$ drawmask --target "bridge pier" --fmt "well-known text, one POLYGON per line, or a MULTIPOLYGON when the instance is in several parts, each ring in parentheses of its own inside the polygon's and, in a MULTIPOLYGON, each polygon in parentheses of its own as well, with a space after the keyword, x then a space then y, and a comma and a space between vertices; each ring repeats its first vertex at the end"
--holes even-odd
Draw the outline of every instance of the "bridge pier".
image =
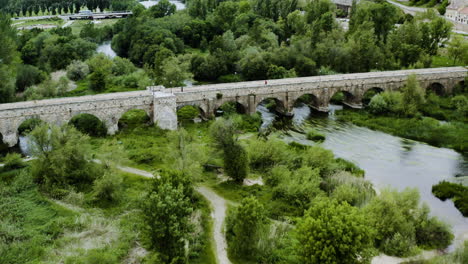
POLYGON ((10 148, 11 147, 15 146, 18 142, 19 137, 17 133, 16 132, 14 133, 2 134, 3 136, 3 143, 7 144, 10 148))
POLYGON ((153 92, 153 117, 154 123, 158 125, 160 128, 170 130, 177 130, 178 125, 177 114, 177 110, 176 95, 162 92, 153 92))

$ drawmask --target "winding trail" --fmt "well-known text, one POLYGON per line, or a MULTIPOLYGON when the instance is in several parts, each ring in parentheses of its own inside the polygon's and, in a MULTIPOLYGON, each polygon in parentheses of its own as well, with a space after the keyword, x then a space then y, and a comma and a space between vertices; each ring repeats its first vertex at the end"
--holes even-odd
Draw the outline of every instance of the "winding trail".
POLYGON ((227 245, 223 231, 223 225, 226 215, 226 211, 227 209, 225 200, 210 189, 202 186, 195 189, 208 200, 209 200, 213 207, 214 211, 211 216, 214 218, 214 230, 213 234, 216 247, 216 253, 218 264, 229 264, 231 263, 227 255, 227 245))
MULTIPOLYGON (((214 226, 213 237, 215 242, 216 250, 217 264, 231 264, 227 252, 227 245, 223 231, 223 224, 226 216, 226 212, 227 208, 225 199, 219 196, 213 191, 206 187, 202 186, 195 189, 208 200, 211 204, 213 208, 212 216, 214 220, 214 226)), ((154 176, 152 173, 145 171, 129 167, 118 166, 117 168, 122 171, 142 176, 148 178, 153 178, 154 176)), ((95 162, 100 163, 100 160, 94 160, 95 162)))

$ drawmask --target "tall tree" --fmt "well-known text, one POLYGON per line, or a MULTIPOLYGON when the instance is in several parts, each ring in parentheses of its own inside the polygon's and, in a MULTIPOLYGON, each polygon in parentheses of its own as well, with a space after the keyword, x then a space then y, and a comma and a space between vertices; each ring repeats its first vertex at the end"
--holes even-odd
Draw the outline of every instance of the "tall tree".
POLYGON ((11 22, 10 18, 2 13, 0 13, 0 81, 0 103, 4 103, 9 102, 13 100, 15 92, 16 70, 16 66, 19 61, 19 56, 16 50, 16 38, 17 34, 15 30, 11 27, 11 22))
POLYGON ((314 264, 319 263, 323 264, 342 263, 348 264, 363 263, 369 263, 372 255, 373 230, 367 226, 367 222, 363 214, 356 208, 351 206, 345 202, 340 204, 336 200, 323 200, 315 201, 312 206, 306 213, 303 219, 299 220, 296 227, 296 237, 298 241, 296 249, 302 263, 307 264, 314 264))
POLYGON ((190 222, 189 216, 191 215, 192 211, 190 200, 187 194, 187 187, 179 181, 173 179, 171 173, 162 173, 160 178, 155 178, 152 183, 149 191, 142 201, 143 218, 145 225, 143 229, 150 242, 152 248, 157 250, 162 256, 164 263, 186 263, 185 245, 192 228, 190 222))

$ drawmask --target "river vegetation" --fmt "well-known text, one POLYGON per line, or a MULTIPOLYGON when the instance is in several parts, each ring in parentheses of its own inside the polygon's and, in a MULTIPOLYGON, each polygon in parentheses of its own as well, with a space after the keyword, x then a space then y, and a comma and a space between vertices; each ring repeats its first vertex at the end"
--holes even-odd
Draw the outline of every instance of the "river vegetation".
POLYGON ((437 197, 442 200, 451 199, 453 200, 455 205, 460 211, 464 216, 468 216, 468 187, 461 184, 459 184, 443 181, 432 187, 432 193, 437 197))
MULTIPOLYGON (((235 104, 226 104, 216 111, 220 118, 198 123, 205 116, 197 107, 189 106, 179 109, 180 127, 179 131, 165 131, 152 124, 144 111, 132 111, 124 115, 119 124, 120 132, 113 136, 106 136, 103 124, 91 116, 80 116, 60 128, 33 120, 22 127, 22 134, 29 138, 33 160, 24 161, 15 153, 1 158, 4 165, 0 170, 0 263, 119 263, 124 261, 142 263, 216 263, 211 236, 210 204, 195 191, 198 185, 213 189, 230 204, 225 223, 225 231, 230 259, 235 263, 334 263, 345 260, 351 263, 369 263, 373 257, 382 253, 400 257, 413 256, 424 250, 445 249, 454 242, 451 227, 431 215, 416 189, 403 190, 383 189, 377 192, 363 170, 351 162, 337 157, 318 142, 307 145, 285 142, 272 130, 265 134, 261 127, 262 115, 239 115, 235 104), (152 173, 152 179, 139 176, 136 168, 152 173)), ((133 8, 134 15, 109 27, 98 28, 88 23, 77 36, 70 28, 25 31, 20 35, 10 26, 11 19, 0 15, 0 103, 25 100, 142 89, 153 84, 176 87, 193 78, 197 82, 226 82, 366 71, 429 67, 450 35, 450 24, 430 12, 414 17, 405 16, 397 9, 384 1, 363 1, 353 7, 349 31, 342 30, 335 18, 340 13, 330 1, 261 0, 241 1, 190 0, 186 11, 176 12, 174 5, 163 0, 146 10, 139 4, 133 8), (120 57, 111 58, 95 52, 98 43, 112 38, 112 47, 120 57), (56 80, 49 76, 59 70, 66 72, 56 80)), ((462 89, 458 98, 442 98, 424 93, 414 77, 409 77, 408 85, 401 92, 383 93, 370 99, 370 110, 363 112, 343 112, 340 117, 351 116, 358 120, 387 118, 384 126, 402 121, 409 129, 391 128, 406 133, 418 126, 417 139, 435 138, 434 133, 445 133, 439 144, 464 151, 466 144, 460 136, 466 134, 466 98, 462 89), (423 115, 448 120, 447 126, 423 115)), ((449 41, 450 61, 462 65, 467 59, 462 42, 449 41)), ((463 260, 466 248, 444 257, 448 261, 463 260)), ((322 141, 324 137, 311 129, 307 134, 308 139, 322 141)), ((268 101, 266 109, 276 110, 275 101, 268 101)))
POLYGON ((468 149, 468 141, 465 135, 468 135, 468 101, 467 86, 466 82, 458 85, 454 90, 454 94, 450 95, 440 96, 430 90, 425 90, 419 86, 415 76, 410 76, 405 87, 400 91, 386 91, 372 97, 369 104, 365 109, 356 111, 351 110, 341 111, 337 112, 339 119, 352 122, 360 126, 364 126, 406 138, 426 142, 435 146, 452 148, 462 153, 466 153, 468 149))

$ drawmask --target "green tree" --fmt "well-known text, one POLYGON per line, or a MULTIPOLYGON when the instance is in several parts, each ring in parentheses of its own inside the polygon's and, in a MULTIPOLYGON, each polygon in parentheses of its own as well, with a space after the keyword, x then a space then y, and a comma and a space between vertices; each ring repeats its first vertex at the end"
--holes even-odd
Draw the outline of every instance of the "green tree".
POLYGON ((408 76, 405 86, 401 89, 402 91, 402 96, 403 110, 405 114, 411 116, 416 114, 422 105, 425 101, 425 91, 420 85, 415 74, 413 74, 408 76))
POLYGON ((10 18, 1 12, 0 13, 0 81, 0 103, 4 103, 9 102, 13 100, 15 92, 16 70, 16 65, 19 59, 18 53, 16 51, 16 38, 17 34, 15 30, 11 27, 11 22, 10 18))
POLYGON ((178 87, 185 86, 184 81, 189 80, 193 77, 192 73, 189 71, 190 67, 190 58, 186 56, 180 56, 176 57, 171 57, 165 60, 162 64, 162 75, 160 76, 161 82, 159 82, 167 88, 172 87, 178 87))
POLYGON ((452 59, 453 57, 453 64, 455 64, 458 60, 462 60, 468 57, 468 41, 465 40, 462 36, 456 35, 452 37, 452 38, 448 44, 448 54, 452 59))
POLYGON ((27 87, 38 84, 44 80, 46 79, 46 74, 40 70, 36 67, 31 65, 23 64, 18 67, 17 71, 16 82, 16 86, 18 91, 24 91, 27 87))
POLYGON ((372 256, 373 229, 367 226, 367 221, 363 213, 356 208, 351 206, 345 202, 341 204, 334 200, 323 199, 313 202, 312 206, 306 213, 304 218, 300 219, 296 227, 296 237, 298 242, 296 246, 297 252, 301 259, 302 263, 308 264, 347 263, 369 263, 372 256))
POLYGON ((244 147, 240 144, 235 136, 237 128, 234 123, 231 119, 219 119, 211 125, 210 130, 211 134, 215 141, 216 145, 223 150, 223 155, 224 167, 226 174, 230 177, 235 181, 241 183, 246 177, 248 173, 248 155, 244 147))
POLYGON ((107 77, 106 73, 105 72, 101 70, 96 70, 98 71, 94 71, 89 77, 89 88, 94 91, 101 92, 99 91, 103 91, 106 89, 107 77))
POLYGON ((257 242, 262 229, 264 229, 267 223, 264 207, 253 197, 249 197, 243 199, 240 205, 230 212, 228 214, 226 221, 226 234, 230 250, 237 256, 248 259, 256 256, 257 242))
POLYGON ((168 1, 169 0, 161 0, 155 5, 151 7, 148 11, 151 16, 155 18, 158 18, 171 15, 175 13, 176 9, 176 6, 168 1))
POLYGON ((191 227, 189 217, 193 211, 189 199, 185 193, 185 188, 183 184, 180 184, 170 179, 171 175, 167 174, 162 174, 160 178, 155 178, 152 183, 149 191, 141 202, 143 212, 142 216, 145 224, 143 230, 149 240, 151 247, 161 254, 165 263, 186 263, 185 245, 190 235, 191 227))
POLYGON ((90 184, 96 178, 96 166, 91 160, 91 151, 88 137, 83 135, 74 128, 70 126, 65 126, 59 127, 46 124, 40 124, 29 133, 31 150, 36 159, 32 161, 31 170, 34 181, 44 186, 46 190, 53 191, 56 189, 65 189, 72 185, 79 188, 86 184, 90 184))

